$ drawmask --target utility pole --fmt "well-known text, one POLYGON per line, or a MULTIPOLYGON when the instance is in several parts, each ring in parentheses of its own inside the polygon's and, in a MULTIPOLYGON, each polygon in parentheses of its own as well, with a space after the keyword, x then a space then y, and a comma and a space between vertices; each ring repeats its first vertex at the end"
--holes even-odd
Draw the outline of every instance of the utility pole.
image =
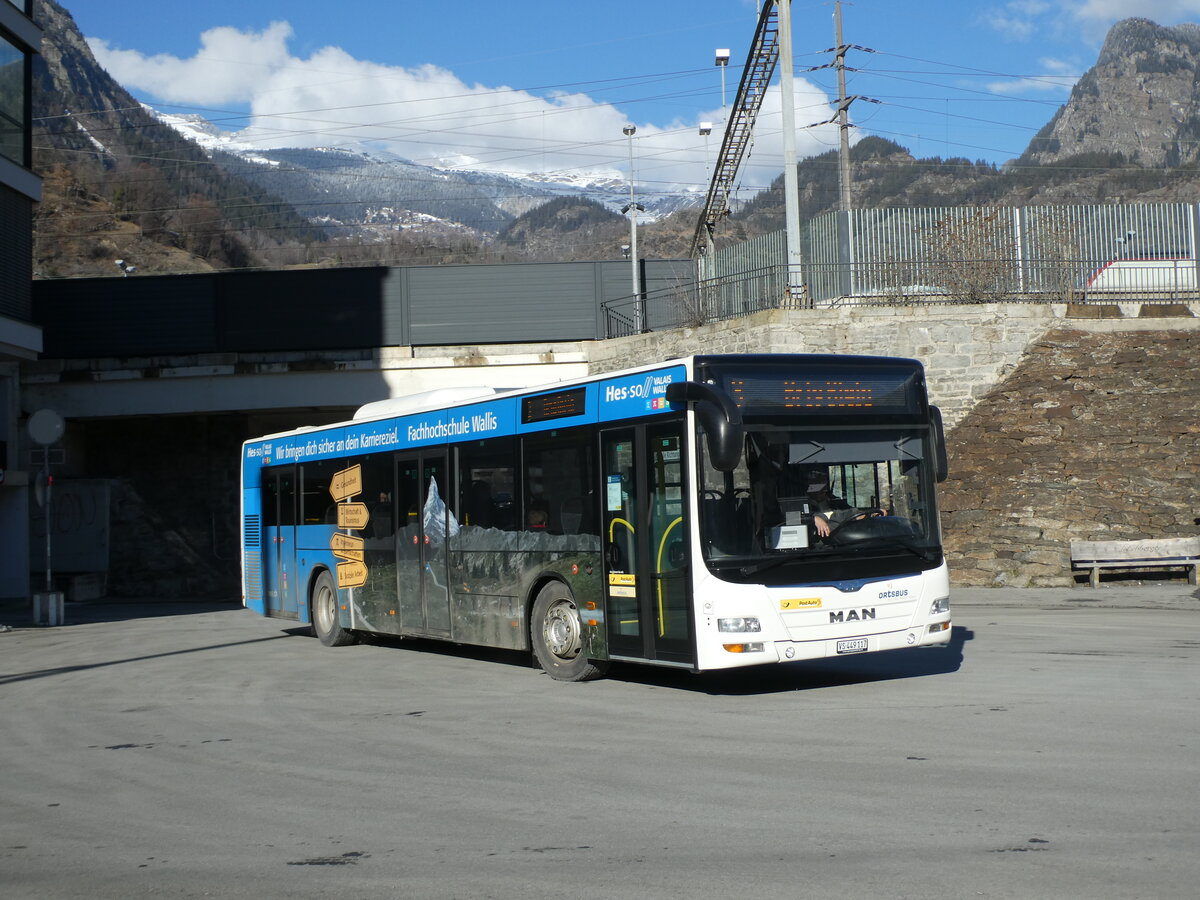
POLYGON ((795 134, 794 82, 792 51, 791 0, 777 0, 779 29, 779 56, 781 67, 781 103, 783 138, 784 191, 785 203, 785 230, 787 254, 787 287, 790 300, 796 298, 803 292, 802 257, 800 235, 798 179, 795 134))
MULTIPOLYGON (((855 44, 843 43, 841 6, 843 0, 835 0, 835 35, 836 45, 823 52, 835 54, 834 62, 812 67, 806 70, 811 72, 836 66, 838 79, 838 99, 837 112, 829 119, 807 126, 812 127, 836 123, 839 128, 839 163, 840 207, 845 212, 852 208, 851 190, 852 186, 850 161, 849 130, 852 126, 848 119, 849 106, 857 100, 873 103, 881 103, 876 99, 859 95, 847 95, 845 76, 846 69, 845 56, 850 49, 872 53, 877 52, 870 48, 855 44)), ((850 71, 855 71, 851 66, 850 71)))
POLYGON ((839 147, 839 173, 840 203, 842 211, 848 211, 852 208, 851 193, 851 177, 848 112, 849 102, 846 92, 845 63, 845 55, 848 48, 843 41, 841 0, 835 0, 835 47, 839 97, 838 121, 840 142, 839 147))

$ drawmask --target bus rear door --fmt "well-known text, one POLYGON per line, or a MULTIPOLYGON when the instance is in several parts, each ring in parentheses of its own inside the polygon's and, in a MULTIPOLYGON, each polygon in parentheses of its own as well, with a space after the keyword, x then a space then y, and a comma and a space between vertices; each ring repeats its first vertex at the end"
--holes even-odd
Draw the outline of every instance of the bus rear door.
POLYGON ((687 516, 684 487, 684 460, 681 422, 673 422, 602 431, 602 463, 603 536, 609 651, 613 658, 643 659, 692 666, 695 660, 687 553, 687 516))
POLYGON ((264 585, 267 614, 292 618, 299 616, 298 591, 296 571, 297 475, 296 466, 281 466, 263 470, 263 531, 264 585))

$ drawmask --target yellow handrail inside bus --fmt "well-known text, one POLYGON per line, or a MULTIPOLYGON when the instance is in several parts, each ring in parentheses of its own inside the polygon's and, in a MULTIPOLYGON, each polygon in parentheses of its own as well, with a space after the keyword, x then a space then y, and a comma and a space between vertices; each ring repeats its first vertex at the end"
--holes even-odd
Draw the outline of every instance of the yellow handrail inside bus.
POLYGON ((618 523, 624 524, 628 528, 631 533, 635 533, 635 529, 633 525, 625 519, 617 517, 615 517, 610 521, 609 538, 609 543, 613 542, 614 538, 614 526, 618 523))
POLYGON ((659 620, 659 637, 664 637, 666 630, 666 612, 663 600, 661 576, 662 572, 662 561, 667 539, 672 529, 682 522, 682 516, 675 518, 665 530, 661 539, 656 562, 656 583, 659 620))
MULTIPOLYGON (((637 529, 628 521, 619 517, 615 517, 610 521, 609 536, 609 543, 613 543, 615 526, 618 523, 625 525, 629 530, 631 534, 635 534, 637 529)), ((628 620, 622 620, 621 625, 628 624, 628 620)), ((635 619, 631 621, 637 621, 635 619)))

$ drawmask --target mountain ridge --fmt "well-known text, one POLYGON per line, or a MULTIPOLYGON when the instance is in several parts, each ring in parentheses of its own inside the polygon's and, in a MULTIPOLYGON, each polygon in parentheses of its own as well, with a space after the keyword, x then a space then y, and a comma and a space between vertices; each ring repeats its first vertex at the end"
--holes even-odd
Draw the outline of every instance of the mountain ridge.
POLYGON ((1188 23, 1166 27, 1143 18, 1129 18, 1116 23, 1109 32, 1096 61, 1075 84, 1069 99, 1034 138, 1019 161, 1026 164, 1053 164, 1080 154, 1095 153, 1118 155, 1125 162, 1149 167, 1190 165, 1200 159, 1200 25, 1188 23))
MULTIPOLYGON (((609 173, 548 173, 531 176, 430 167, 381 151, 338 148, 258 148, 198 116, 161 114, 137 102, 98 65, 69 14, 54 0, 41 0, 36 9, 44 31, 43 55, 35 64, 35 166, 44 176, 44 200, 36 215, 36 277, 119 274, 114 259, 133 260, 141 272, 182 272, 232 268, 383 264, 394 265, 619 258, 629 239, 629 219, 616 213, 628 202, 627 183, 609 173)), ((963 158, 918 158, 886 138, 867 136, 851 148, 854 205, 862 207, 1051 204, 1147 201, 1200 201, 1200 24, 1165 28, 1140 18, 1115 24, 1099 57, 1023 155, 1003 167, 963 158), (1115 122, 1131 90, 1140 91, 1152 118, 1115 122), (1137 154, 1115 149, 1133 140, 1137 154)), ((645 257, 680 258, 689 252, 700 194, 656 192, 640 185, 639 251, 645 257)), ((716 235, 719 247, 783 227, 782 175, 767 190, 739 201, 716 235)), ((837 154, 834 150, 798 163, 801 221, 838 207, 837 154)))

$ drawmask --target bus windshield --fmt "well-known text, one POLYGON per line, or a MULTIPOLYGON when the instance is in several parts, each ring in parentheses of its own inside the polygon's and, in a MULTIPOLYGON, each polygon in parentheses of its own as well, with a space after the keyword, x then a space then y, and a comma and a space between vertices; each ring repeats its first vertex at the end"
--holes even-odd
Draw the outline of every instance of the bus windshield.
POLYGON ((762 581, 768 583, 881 577, 935 567, 941 562, 928 429, 913 426, 788 428, 759 424, 746 426, 742 456, 732 472, 714 469, 701 442, 700 530, 703 556, 709 570, 722 579, 739 582, 762 581))

